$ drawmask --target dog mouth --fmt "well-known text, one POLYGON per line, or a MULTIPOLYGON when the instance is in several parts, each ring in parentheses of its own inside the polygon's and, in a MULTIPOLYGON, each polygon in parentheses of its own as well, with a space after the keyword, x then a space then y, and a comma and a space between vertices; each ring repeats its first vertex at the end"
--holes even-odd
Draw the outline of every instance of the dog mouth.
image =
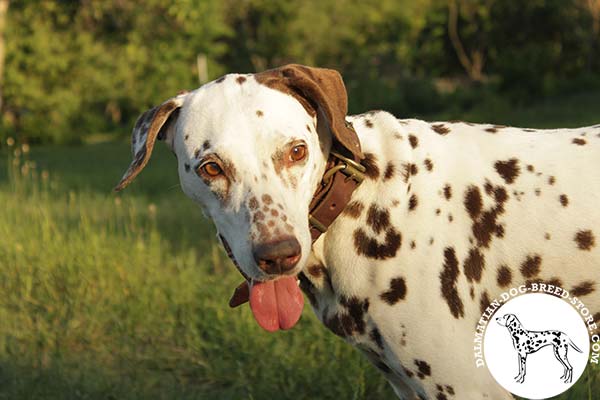
POLYGON ((247 276, 242 270, 233 256, 231 249, 225 239, 220 238, 229 257, 246 280, 236 288, 229 302, 229 306, 235 308, 249 301, 252 313, 259 326, 269 332, 274 332, 280 330, 288 330, 295 326, 301 316, 304 305, 304 297, 300 288, 297 275, 281 275, 274 279, 262 281, 255 280, 247 276))
POLYGON ((264 329, 270 332, 276 331, 280 329, 284 330, 291 329, 298 321, 301 315, 304 304, 304 298, 299 286, 299 282, 296 276, 285 276, 278 279, 261 282, 252 282, 249 284, 250 288, 249 299, 251 310, 258 324, 264 329))
POLYGON ((304 305, 304 298, 299 286, 299 281, 297 276, 282 276, 276 279, 264 281, 249 280, 242 283, 235 290, 229 302, 229 306, 233 308, 241 305, 249 301, 251 310, 256 321, 262 328, 270 332, 290 329, 296 325, 302 313, 304 305))

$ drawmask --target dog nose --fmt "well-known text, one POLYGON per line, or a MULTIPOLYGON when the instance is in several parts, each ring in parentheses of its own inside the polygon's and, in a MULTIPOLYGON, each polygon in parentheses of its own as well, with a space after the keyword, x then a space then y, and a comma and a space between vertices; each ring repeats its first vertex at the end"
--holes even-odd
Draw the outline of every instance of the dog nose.
POLYGON ((290 237, 281 240, 257 245, 253 251, 254 258, 260 269, 269 274, 282 274, 291 270, 295 267, 299 260, 301 255, 301 247, 296 238, 290 237))

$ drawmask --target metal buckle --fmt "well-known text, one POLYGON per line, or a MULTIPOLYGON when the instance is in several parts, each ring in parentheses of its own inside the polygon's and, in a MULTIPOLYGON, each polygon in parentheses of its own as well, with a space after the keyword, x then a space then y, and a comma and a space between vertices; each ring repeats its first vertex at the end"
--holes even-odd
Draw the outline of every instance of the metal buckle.
POLYGON ((329 170, 324 176, 324 181, 326 176, 328 179, 331 175, 339 170, 343 173, 349 178, 355 180, 359 185, 365 178, 366 168, 359 163, 336 152, 331 151, 331 155, 337 158, 344 163, 335 167, 329 170))
POLYGON ((316 229, 322 233, 324 233, 327 231, 327 227, 310 214, 309 215, 309 224, 316 229))

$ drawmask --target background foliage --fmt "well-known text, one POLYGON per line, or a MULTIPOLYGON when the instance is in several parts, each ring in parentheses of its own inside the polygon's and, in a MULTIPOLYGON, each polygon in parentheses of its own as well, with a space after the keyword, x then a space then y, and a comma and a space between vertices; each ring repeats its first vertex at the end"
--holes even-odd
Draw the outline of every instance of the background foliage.
POLYGON ((79 142, 95 132, 126 134, 137 116, 148 107, 174 95, 178 90, 200 86, 195 58, 201 53, 208 59, 208 75, 211 80, 227 72, 252 72, 291 62, 330 67, 342 71, 349 90, 351 112, 383 107, 402 117, 465 113, 486 98, 497 104, 516 106, 532 102, 535 98, 600 88, 600 0, 538 0, 516 1, 486 0, 330 0, 186 0, 178 1, 142 0, 94 1, 74 1, 11 1, 5 30, 6 54, 1 113, 3 135, 16 134, 28 142, 79 142))

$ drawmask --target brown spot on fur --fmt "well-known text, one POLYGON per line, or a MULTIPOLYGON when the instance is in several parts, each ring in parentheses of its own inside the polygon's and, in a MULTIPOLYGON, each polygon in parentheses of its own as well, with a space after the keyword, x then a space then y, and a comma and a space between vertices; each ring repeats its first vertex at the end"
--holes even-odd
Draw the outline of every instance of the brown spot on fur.
POLYGON ((418 174, 418 168, 416 164, 410 164, 410 174, 413 175, 413 176, 418 174))
POLYGON ((369 128, 373 128, 373 124, 371 120, 369 119, 365 119, 364 122, 366 127, 369 128))
POLYGON ((259 232, 260 239, 264 241, 265 241, 271 237, 270 233, 268 229, 264 224, 260 222, 256 222, 255 225, 259 232))
POLYGON ((466 277, 469 282, 473 281, 477 282, 481 282, 482 273, 485 267, 485 259, 482 253, 476 248, 472 248, 464 262, 464 272, 466 277))
POLYGON ((223 76, 219 78, 214 82, 217 83, 222 83, 226 78, 227 77, 223 76))
POLYGON ((469 186, 465 194, 464 205, 467 211, 472 219, 476 219, 480 215, 483 205, 481 195, 479 189, 475 186, 469 186))
POLYGON ((480 309, 482 315, 490 304, 492 302, 491 301, 487 292, 487 291, 484 290, 480 298, 480 309))
POLYGON ((541 262, 541 257, 538 255, 527 256, 527 257, 520 267, 521 272, 524 277, 529 278, 536 276, 540 272, 541 262))
POLYGON ((379 178, 380 172, 379 168, 377 165, 377 157, 372 153, 364 153, 365 158, 360 162, 366 169, 365 174, 368 178, 375 179, 379 178))
POLYGON ((448 400, 447 396, 442 392, 438 392, 436 396, 436 400, 448 400))
POLYGON ((270 212, 273 217, 275 217, 279 216, 279 212, 277 210, 273 209, 272 208, 270 212))
POLYGON ((512 281, 512 273, 510 269, 505 265, 503 265, 498 268, 497 275, 497 282, 500 287, 507 287, 512 281))
POLYGON ((253 223, 255 223, 259 221, 261 221, 265 219, 265 214, 261 211, 257 211, 253 216, 253 223))
POLYGON ((563 207, 567 207, 569 203, 569 201, 567 195, 563 194, 562 194, 559 196, 559 200, 560 202, 563 207))
POLYGON ((390 367, 384 362, 383 361, 379 361, 375 363, 375 365, 376 367, 385 374, 389 374, 393 372, 392 371, 390 367))
POLYGON ((438 217, 440 215, 441 211, 439 208, 435 210, 435 213, 438 217))
POLYGON ((537 188, 534 190, 534 192, 536 196, 540 196, 541 194, 541 189, 537 188))
POLYGON ((389 210, 381 208, 374 204, 369 207, 367 218, 367 224, 370 225, 375 233, 378 234, 388 227, 390 224, 390 215, 389 210))
POLYGON ((211 147, 210 142, 209 140, 205 140, 202 145, 202 150, 207 150, 211 147))
POLYGON ((253 197, 249 199, 248 206, 251 210, 254 210, 258 208, 259 206, 258 199, 257 201, 256 197, 253 197))
POLYGON ((380 296, 381 299, 390 305, 394 305, 399 301, 405 298, 407 290, 406 281, 401 277, 391 279, 390 284, 390 288, 385 292, 383 292, 380 296))
POLYGON ((364 255, 370 258, 383 260, 394 257, 401 246, 401 234, 391 227, 386 230, 386 233, 384 243, 380 243, 374 238, 368 236, 362 228, 357 229, 354 233, 354 245, 356 250, 359 255, 364 255))
POLYGON ((261 198, 261 199, 267 206, 271 204, 272 204, 273 201, 270 195, 268 194, 263 194, 261 198))
POLYGON ((527 171, 531 172, 535 172, 535 169, 533 165, 527 165, 526 167, 527 171))
POLYGON ((184 136, 184 140, 186 140, 186 142, 189 138, 189 134, 187 134, 184 136))
POLYGON ((494 133, 498 132, 498 129, 491 127, 493 128, 486 128, 485 131, 490 133, 494 133))
POLYGON ((550 240, 551 239, 551 235, 549 233, 545 233, 544 237, 546 240, 550 240))
POLYGON ((236 79, 236 82, 241 85, 246 81, 246 77, 242 76, 238 76, 236 79))
POLYGON ((586 140, 579 138, 574 138, 572 141, 572 143, 577 145, 582 146, 586 144, 587 143, 586 140))
MULTIPOLYGON (((498 216, 504 212, 504 202, 508 199, 508 195, 503 187, 496 187, 491 190, 497 205, 493 208, 480 213, 477 218, 473 218, 472 232, 480 247, 484 247, 488 248, 494 233, 499 237, 504 236, 504 228, 497 222, 498 216)), ((473 204, 478 204, 477 200, 477 195, 470 195, 475 199, 473 204)), ((474 210, 478 209, 476 206, 474 210)))
POLYGON ((416 195, 417 194, 412 194, 410 198, 409 199, 408 211, 412 211, 417 208, 418 203, 418 199, 416 195))
POLYGON ((411 240, 410 247, 411 249, 415 249, 416 248, 416 244, 414 240, 412 242, 411 240))
POLYGON ((417 137, 411 134, 410 136, 409 134, 409 142, 411 146, 413 149, 417 147, 419 141, 417 137))
POLYGON ((464 317, 464 305, 458 294, 457 287, 456 288, 459 273, 458 262, 456 257, 454 248, 448 246, 444 251, 444 264, 442 272, 440 274, 440 280, 442 297, 445 299, 453 316, 457 319, 464 317))
POLYGON ((578 284, 579 285, 573 287, 570 292, 572 296, 581 297, 587 295, 593 292, 595 289, 594 287, 595 283, 591 281, 585 281, 578 284))
POLYGON ((431 126, 432 130, 441 135, 445 135, 449 133, 450 131, 450 129, 443 124, 435 124, 431 126))
POLYGON ((376 344, 379 349, 383 350, 384 348, 383 344, 383 340, 380 332, 377 327, 376 327, 371 330, 371 331, 369 335, 372 341, 376 344))
POLYGON ((308 273, 313 277, 316 278, 320 278, 323 276, 327 275, 327 271, 323 265, 319 264, 313 264, 315 265, 310 265, 307 269, 308 273))
POLYGON ((504 180, 508 184, 512 184, 519 175, 520 173, 519 161, 514 158, 504 161, 497 161, 494 165, 497 172, 504 180))
POLYGON ((447 199, 445 200, 450 200, 452 196, 452 190, 450 185, 448 184, 446 184, 443 189, 444 197, 447 199))
POLYGON ((448 385, 446 385, 446 390, 450 395, 454 395, 455 393, 455 392, 452 386, 448 385))
POLYGON ((351 201, 346 207, 343 212, 343 214, 355 219, 359 217, 362 212, 364 208, 364 206, 361 202, 357 201, 351 201))
POLYGON ((404 182, 406 183, 408 182, 411 175, 416 175, 418 172, 418 168, 415 164, 411 163, 404 163, 402 166, 403 170, 402 173, 404 182))
POLYGON ((487 195, 488 193, 491 197, 494 191, 494 187, 490 181, 486 179, 485 183, 484 184, 484 189, 487 195))
POLYGON ((588 251, 592 249, 595 245, 595 238, 591 230, 579 230, 575 235, 574 239, 579 249, 588 251))
POLYGON ((424 164, 426 168, 428 171, 432 171, 434 166, 431 160, 427 158, 427 159, 424 160, 424 164))
POLYGON ((388 162, 385 170, 383 180, 386 181, 392 179, 395 173, 395 165, 390 162, 388 162))
POLYGON ((431 368, 429 364, 425 361, 421 360, 414 360, 414 362, 418 369, 417 375, 420 379, 424 379, 425 376, 431 376, 431 368))
POLYGON ((256 113, 256 114, 258 117, 262 117, 264 114, 261 110, 257 110, 256 113))
POLYGON ((351 335, 355 333, 364 334, 366 326, 364 319, 364 314, 369 310, 369 299, 360 300, 354 296, 349 298, 341 297, 340 302, 348 311, 350 319, 345 321, 344 328, 347 334, 351 335))
POLYGON ((556 178, 554 176, 550 176, 548 179, 548 184, 550 185, 554 185, 556 181, 556 178))
POLYGON ((318 303, 317 299, 315 295, 316 288, 309 279, 305 275, 303 271, 297 275, 299 280, 301 290, 306 294, 312 306, 316 308, 318 307, 318 303))

